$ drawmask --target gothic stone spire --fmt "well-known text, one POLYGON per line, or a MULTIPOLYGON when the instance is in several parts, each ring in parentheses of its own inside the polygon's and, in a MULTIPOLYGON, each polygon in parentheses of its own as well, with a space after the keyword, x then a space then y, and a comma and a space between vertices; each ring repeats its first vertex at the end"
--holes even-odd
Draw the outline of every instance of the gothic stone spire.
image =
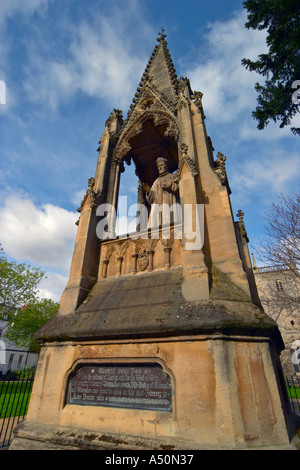
POLYGON ((147 85, 151 88, 155 89, 163 98, 174 104, 177 98, 177 92, 178 82, 176 73, 170 53, 167 46, 166 36, 162 27, 162 32, 159 33, 159 37, 157 39, 158 43, 154 48, 149 60, 147 64, 131 106, 131 111, 133 110, 139 100, 141 94, 147 85))

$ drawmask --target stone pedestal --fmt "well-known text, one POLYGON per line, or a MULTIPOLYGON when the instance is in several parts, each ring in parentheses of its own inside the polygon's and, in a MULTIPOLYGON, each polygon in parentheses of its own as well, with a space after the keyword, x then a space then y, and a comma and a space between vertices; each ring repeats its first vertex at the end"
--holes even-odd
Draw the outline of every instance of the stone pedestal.
POLYGON ((146 340, 89 342, 66 342, 57 347, 45 347, 40 360, 27 419, 18 430, 11 449, 26 447, 37 449, 43 447, 43 443, 63 448, 136 449, 197 449, 206 448, 227 449, 256 448, 262 446, 286 445, 289 441, 277 379, 273 372, 272 349, 267 338, 231 337, 205 334, 179 338, 175 337, 146 340), (172 386, 172 409, 167 411, 69 404, 68 385, 74 369, 84 363, 96 368, 104 364, 121 364, 120 367, 144 364, 157 364, 169 375, 172 386))
POLYGON ((25 447, 40 448, 45 440, 48 446, 111 449, 147 449, 256 448, 260 446, 288 445, 289 441, 287 421, 289 416, 288 402, 282 391, 282 379, 277 349, 280 339, 276 326, 258 307, 238 301, 219 301, 187 302, 181 292, 182 273, 180 269, 170 269, 165 271, 106 279, 94 287, 93 296, 73 315, 56 317, 40 330, 39 337, 43 343, 27 419, 17 431, 12 449, 25 447), (92 366, 95 372, 102 367, 138 367, 142 365, 159 367, 169 380, 171 391, 170 407, 165 410, 159 409, 165 388, 138 377, 131 386, 131 394, 110 374, 111 384, 104 377, 102 383, 108 396, 116 399, 118 406, 114 407, 114 401, 90 404, 93 380, 84 385, 79 402, 72 403, 70 385, 75 373, 83 366, 92 366), (132 404, 122 407, 120 396, 126 402, 128 396, 133 396, 132 404), (138 397, 154 397, 158 403, 149 404, 138 397), (155 291, 156 297, 145 295, 155 291), (116 386, 121 392, 116 395, 116 386))

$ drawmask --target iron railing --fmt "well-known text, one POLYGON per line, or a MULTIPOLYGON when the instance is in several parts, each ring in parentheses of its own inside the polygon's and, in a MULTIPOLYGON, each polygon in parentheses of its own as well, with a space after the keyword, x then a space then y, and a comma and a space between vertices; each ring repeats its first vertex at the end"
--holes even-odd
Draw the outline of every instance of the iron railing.
POLYGON ((0 377, 0 449, 10 445, 13 435, 13 431, 16 425, 25 418, 27 411, 31 393, 34 377, 34 371, 30 369, 11 372, 9 370, 5 375, 0 377))
POLYGON ((299 375, 295 375, 290 377, 285 377, 287 390, 290 402, 291 408, 294 414, 300 416, 300 377, 299 375))
MULTIPOLYGON (((25 418, 27 411, 31 393, 34 377, 34 370, 22 370, 24 371, 9 372, 5 375, 0 377, 0 448, 4 448, 9 446, 13 437, 13 431, 16 425, 25 418)), ((289 397, 291 408, 294 414, 300 416, 300 376, 285 377, 287 392, 289 397)))
POLYGON ((271 265, 273 266, 256 267, 255 265, 254 269, 255 273, 262 273, 271 272, 286 271, 289 269, 288 266, 284 265, 271 265))

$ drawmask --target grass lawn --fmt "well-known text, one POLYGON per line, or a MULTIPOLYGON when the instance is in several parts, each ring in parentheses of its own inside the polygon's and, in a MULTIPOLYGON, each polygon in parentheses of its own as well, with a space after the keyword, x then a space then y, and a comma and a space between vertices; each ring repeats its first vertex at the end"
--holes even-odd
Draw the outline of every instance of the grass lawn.
POLYGON ((297 398, 300 399, 300 388, 295 386, 296 387, 287 387, 288 392, 289 396, 289 398, 295 398, 293 399, 297 398))
POLYGON ((18 382, 0 382, 0 419, 17 416, 22 416, 26 415, 27 410, 31 393, 32 387, 33 382, 18 382))

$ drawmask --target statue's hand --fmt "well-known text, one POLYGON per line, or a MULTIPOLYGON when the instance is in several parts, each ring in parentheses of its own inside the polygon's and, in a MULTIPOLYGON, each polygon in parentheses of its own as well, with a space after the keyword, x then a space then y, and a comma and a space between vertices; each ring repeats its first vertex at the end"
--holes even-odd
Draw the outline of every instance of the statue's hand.
POLYGON ((166 191, 172 192, 172 181, 168 181, 167 183, 163 183, 162 188, 165 192, 166 191))
POLYGON ((143 186, 143 190, 147 193, 150 193, 151 189, 149 185, 147 183, 143 183, 142 188, 143 186))

